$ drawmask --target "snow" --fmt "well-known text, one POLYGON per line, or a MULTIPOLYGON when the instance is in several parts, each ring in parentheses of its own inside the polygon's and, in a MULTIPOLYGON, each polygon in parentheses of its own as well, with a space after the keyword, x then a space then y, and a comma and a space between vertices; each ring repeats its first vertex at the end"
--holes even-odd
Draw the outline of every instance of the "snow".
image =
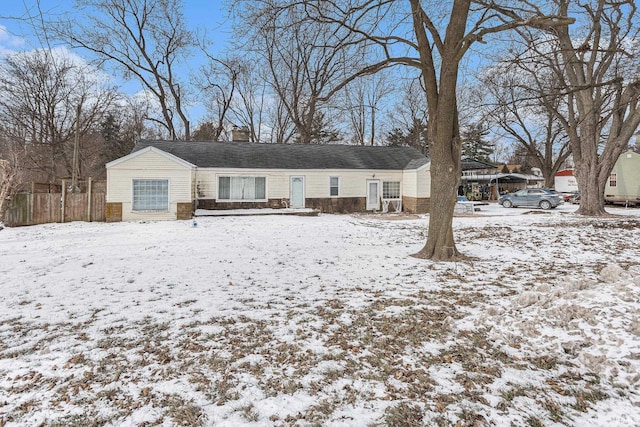
POLYGON ((491 203, 474 214, 453 218, 458 247, 469 259, 453 263, 436 263, 410 257, 424 245, 429 215, 384 214, 297 216, 280 215, 248 216, 203 216, 194 221, 53 224, 0 230, 0 426, 55 425, 190 425, 243 426, 302 425, 370 426, 417 419, 423 424, 512 425, 640 425, 640 209, 607 208, 616 217, 584 218, 574 214, 576 206, 564 205, 550 211, 506 209, 491 203))

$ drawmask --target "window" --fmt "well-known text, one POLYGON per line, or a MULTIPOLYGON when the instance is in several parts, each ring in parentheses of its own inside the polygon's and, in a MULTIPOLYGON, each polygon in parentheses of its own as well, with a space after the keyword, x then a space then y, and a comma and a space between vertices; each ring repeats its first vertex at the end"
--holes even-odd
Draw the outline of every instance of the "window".
POLYGON ((382 199, 401 199, 400 192, 400 181, 383 181, 383 190, 382 199))
POLYGON ((168 180, 133 179, 133 211, 168 211, 168 180))
POLYGON ((266 200, 266 177, 236 176, 220 176, 218 179, 218 200, 262 201, 266 200))
POLYGON ((339 177, 330 177, 330 196, 335 197, 339 196, 339 177))
POLYGON ((617 185, 617 174, 615 173, 611 173, 610 177, 610 181, 609 182, 610 187, 616 187, 617 185))

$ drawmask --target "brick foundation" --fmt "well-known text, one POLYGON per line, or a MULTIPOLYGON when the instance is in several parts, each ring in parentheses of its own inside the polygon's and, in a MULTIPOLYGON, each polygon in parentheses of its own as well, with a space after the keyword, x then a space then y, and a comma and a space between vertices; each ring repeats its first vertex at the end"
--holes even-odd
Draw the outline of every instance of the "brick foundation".
POLYGON ((288 199, 270 199, 265 202, 219 202, 214 199, 198 199, 196 209, 217 210, 247 209, 274 208, 272 209, 284 208, 288 206, 288 199))
POLYGON ((430 207, 430 198, 416 198, 403 196, 403 211, 410 213, 419 213, 417 214, 425 213, 429 213, 430 207))
POLYGON ((193 216, 193 207, 192 203, 177 203, 177 210, 176 212, 178 221, 179 220, 187 220, 192 218, 193 216))
POLYGON ((106 203, 106 209, 105 218, 106 222, 122 222, 122 203, 106 203))
MULTIPOLYGON (((309 198, 305 199, 305 207, 318 210, 325 213, 341 213, 362 212, 366 212, 366 198, 352 197, 354 198, 309 198)), ((218 210, 243 209, 250 209, 271 208, 276 209, 289 207, 289 199, 271 199, 266 202, 220 202, 213 199, 202 199, 197 201, 197 209, 218 210)))
POLYGON ((355 197, 349 198, 341 198, 307 198, 305 201, 305 207, 315 209, 325 213, 341 213, 364 212, 366 211, 366 198, 362 197, 362 198, 355 197))

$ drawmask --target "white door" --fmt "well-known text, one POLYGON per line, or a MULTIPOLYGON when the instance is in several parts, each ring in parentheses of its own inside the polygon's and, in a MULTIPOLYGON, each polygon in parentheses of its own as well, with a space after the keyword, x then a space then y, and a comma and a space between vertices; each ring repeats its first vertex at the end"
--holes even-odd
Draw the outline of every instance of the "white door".
POLYGON ((304 181, 304 176, 291 176, 290 197, 290 207, 295 208, 301 208, 305 207, 304 181))
POLYGON ((367 187, 366 210, 379 210, 380 208, 379 185, 379 181, 369 180, 367 182, 367 187))

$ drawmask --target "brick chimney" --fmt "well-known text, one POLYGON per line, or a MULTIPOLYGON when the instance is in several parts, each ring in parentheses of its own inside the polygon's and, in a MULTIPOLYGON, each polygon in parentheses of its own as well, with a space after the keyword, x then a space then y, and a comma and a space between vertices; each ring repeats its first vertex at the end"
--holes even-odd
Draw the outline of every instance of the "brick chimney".
POLYGON ((235 124, 232 128, 231 133, 231 141, 234 142, 249 142, 249 129, 245 126, 240 127, 236 125, 235 124))

